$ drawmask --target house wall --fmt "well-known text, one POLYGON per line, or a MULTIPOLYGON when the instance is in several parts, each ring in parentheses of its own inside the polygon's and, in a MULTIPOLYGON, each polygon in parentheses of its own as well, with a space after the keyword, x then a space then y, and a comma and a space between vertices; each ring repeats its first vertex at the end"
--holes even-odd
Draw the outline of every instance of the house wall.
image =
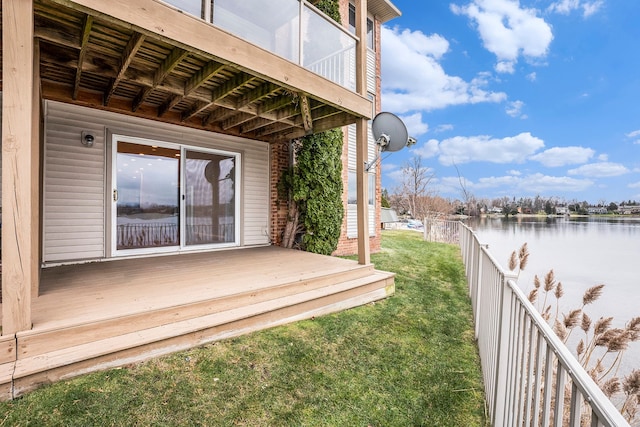
POLYGON ((44 230, 43 255, 44 262, 61 262, 105 258, 109 257, 108 246, 110 239, 109 217, 108 213, 111 193, 108 161, 111 153, 110 134, 118 134, 201 147, 240 152, 242 168, 241 189, 241 246, 269 244, 269 148, 267 143, 218 134, 69 104, 47 101, 45 107, 45 123, 44 200, 43 204, 44 230), (95 137, 94 147, 85 147, 80 142, 82 131, 90 131, 95 137))
MULTIPOLYGON (((349 150, 349 146, 354 146, 355 140, 355 126, 342 128, 345 136, 342 159, 343 159, 343 181, 345 185, 345 191, 343 195, 343 203, 345 211, 340 239, 336 250, 334 254, 339 256, 356 254, 358 250, 357 233, 357 210, 356 205, 348 205, 348 179, 349 168, 355 169, 355 150, 349 150)), ((369 16, 369 18, 374 19, 374 40, 375 50, 367 50, 367 90, 369 94, 374 96, 374 113, 381 112, 381 84, 380 77, 381 73, 380 66, 381 57, 380 50, 380 22, 369 16)), ((369 207, 369 218, 370 248, 371 252, 379 252, 381 245, 381 229, 380 224, 381 212, 381 162, 374 168, 376 185, 374 195, 374 205, 369 207)), ((375 142, 369 128, 369 162, 375 157, 375 142)), ((344 20, 348 18, 348 10, 349 0, 341 0, 340 8, 344 20)))
MULTIPOLYGON (((2 207, 2 151, 3 151, 0 146, 0 215, 2 211, 1 209, 2 207)), ((2 93, 0 90, 0 138, 2 134, 2 93)), ((1 142, 1 137, 0 140, 1 142)))

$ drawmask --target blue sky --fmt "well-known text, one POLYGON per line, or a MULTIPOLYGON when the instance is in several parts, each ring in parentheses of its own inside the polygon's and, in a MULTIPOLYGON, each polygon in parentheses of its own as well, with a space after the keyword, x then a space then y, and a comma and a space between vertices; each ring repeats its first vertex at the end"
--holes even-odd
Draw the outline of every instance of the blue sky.
POLYGON ((412 156, 420 155, 424 166, 432 172, 431 190, 446 198, 462 198, 458 169, 467 190, 477 198, 526 197, 541 196, 594 203, 640 200, 640 27, 640 0, 454 0, 450 1, 392 0, 402 12, 401 17, 388 22, 382 29, 382 109, 396 114, 404 120, 411 135, 419 140, 414 147, 384 157, 382 168, 383 186, 391 192, 400 184, 402 168, 412 156))

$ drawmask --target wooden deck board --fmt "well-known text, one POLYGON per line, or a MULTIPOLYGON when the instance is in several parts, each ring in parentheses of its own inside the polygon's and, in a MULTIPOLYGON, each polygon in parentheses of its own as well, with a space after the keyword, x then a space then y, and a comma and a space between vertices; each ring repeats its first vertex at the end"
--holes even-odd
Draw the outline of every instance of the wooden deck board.
POLYGON ((45 268, 42 272, 41 294, 33 303, 33 330, 65 327, 70 325, 182 305, 247 292, 256 291, 293 282, 303 282, 319 276, 343 273, 359 267, 355 261, 317 255, 274 247, 262 247, 240 250, 176 255, 122 260, 45 268))
POLYGON ((33 303, 34 323, 32 329, 6 338, 5 352, 4 379, 0 374, 0 400, 16 397, 42 384, 96 370, 141 360, 146 358, 285 323, 345 309, 387 297, 394 292, 393 274, 378 271, 371 265, 361 265, 354 261, 273 247, 262 247, 227 251, 151 257, 45 268, 41 276, 41 294, 33 303))

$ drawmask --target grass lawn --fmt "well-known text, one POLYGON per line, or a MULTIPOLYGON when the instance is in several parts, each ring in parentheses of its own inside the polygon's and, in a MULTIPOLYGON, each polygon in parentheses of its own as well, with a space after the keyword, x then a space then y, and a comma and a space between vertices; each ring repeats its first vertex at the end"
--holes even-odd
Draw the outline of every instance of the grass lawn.
POLYGON ((463 266, 456 246, 423 242, 419 233, 408 231, 383 232, 383 251, 371 256, 378 269, 396 272, 396 294, 383 301, 335 314, 251 334, 122 368, 87 375, 41 388, 15 401, 0 403, 0 426, 364 426, 486 426, 484 399, 479 361, 475 345, 463 266))

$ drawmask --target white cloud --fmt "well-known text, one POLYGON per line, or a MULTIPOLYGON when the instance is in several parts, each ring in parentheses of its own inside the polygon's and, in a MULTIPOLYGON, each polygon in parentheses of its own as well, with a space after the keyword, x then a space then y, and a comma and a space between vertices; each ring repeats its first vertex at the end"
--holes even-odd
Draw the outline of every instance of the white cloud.
POLYGON ((472 162, 515 163, 522 163, 531 155, 544 146, 544 142, 540 139, 527 132, 511 137, 507 137, 499 139, 484 135, 469 137, 463 137, 459 136, 443 140, 439 144, 439 162, 444 165, 462 164, 472 162))
POLYGON ((598 161, 605 162, 609 161, 608 160, 608 154, 601 154, 597 156, 598 161))
POLYGON ((537 161, 548 167, 557 167, 572 164, 579 164, 584 163, 591 159, 595 153, 594 149, 589 148, 574 146, 568 147, 553 147, 530 157, 530 160, 537 161))
MULTIPOLYGON (((593 181, 586 179, 579 179, 563 176, 551 176, 538 173, 522 176, 515 175, 499 176, 493 176, 480 178, 475 182, 470 181, 465 179, 465 184, 468 189, 479 193, 483 190, 498 190, 504 194, 538 194, 564 192, 579 192, 585 190, 594 185, 593 181)), ((460 187, 458 177, 446 177, 441 179, 441 185, 451 192, 453 192, 460 187)))
POLYGON ((628 138, 637 140, 633 141, 633 144, 640 145, 640 139, 637 139, 636 138, 640 137, 640 130, 635 130, 624 135, 628 138))
POLYGON ((400 169, 400 166, 396 164, 392 163, 388 163, 383 161, 381 161, 382 171, 386 173, 387 172, 391 172, 395 170, 400 169))
POLYGON ((405 124, 408 131, 410 135, 416 138, 427 133, 429 128, 428 124, 422 121, 422 114, 418 112, 407 116, 401 116, 401 118, 405 124))
POLYGON ((451 124, 441 124, 443 125, 438 125, 435 130, 436 133, 438 133, 453 130, 454 128, 455 127, 451 124))
POLYGON ((537 76, 536 72, 531 72, 525 76, 529 81, 533 82, 537 80, 537 76))
POLYGON ((594 163, 584 165, 574 169, 570 169, 568 172, 569 175, 580 175, 590 177, 608 177, 619 176, 628 173, 629 171, 626 167, 618 163, 604 162, 594 163))
POLYGON ((508 103, 506 108, 506 112, 509 116, 514 117, 519 117, 525 119, 528 117, 522 113, 522 109, 524 106, 524 102, 517 100, 518 101, 513 101, 508 103))
POLYGON ((604 4, 604 0, 597 0, 599 1, 587 2, 586 2, 582 5, 583 9, 583 15, 585 18, 590 16, 596 13, 601 9, 604 4))
POLYGON ((516 170, 512 170, 514 169, 507 171, 507 174, 517 176, 523 175, 522 174, 520 171, 516 170))
POLYGON ((635 182, 637 183, 632 183, 628 184, 628 187, 631 188, 640 188, 640 182, 635 182))
POLYGON ((602 0, 589 1, 577 0, 561 0, 551 4, 547 9, 548 12, 554 12, 567 15, 575 10, 582 9, 584 18, 586 18, 598 12, 604 5, 604 1, 602 0))
POLYGON ((417 147, 411 150, 414 153, 424 158, 431 158, 436 156, 440 151, 439 147, 439 143, 436 139, 433 139, 421 144, 419 142, 417 147))
POLYGON ((381 32, 382 54, 382 72, 384 76, 382 83, 382 101, 385 110, 401 114, 419 110, 429 111, 455 105, 472 104, 486 102, 500 103, 506 99, 505 92, 494 92, 486 90, 488 83, 487 75, 480 75, 468 82, 459 77, 447 75, 438 61, 448 49, 448 42, 439 35, 428 36, 419 31, 392 29, 383 26, 381 32))
POLYGON ((497 63, 495 67, 497 72, 508 73, 513 73, 515 65, 521 55, 530 60, 541 59, 546 57, 553 36, 551 26, 538 16, 535 9, 522 8, 517 0, 474 0, 466 6, 459 6, 452 4, 450 7, 453 13, 466 16, 475 22, 485 48, 497 56, 497 63))

